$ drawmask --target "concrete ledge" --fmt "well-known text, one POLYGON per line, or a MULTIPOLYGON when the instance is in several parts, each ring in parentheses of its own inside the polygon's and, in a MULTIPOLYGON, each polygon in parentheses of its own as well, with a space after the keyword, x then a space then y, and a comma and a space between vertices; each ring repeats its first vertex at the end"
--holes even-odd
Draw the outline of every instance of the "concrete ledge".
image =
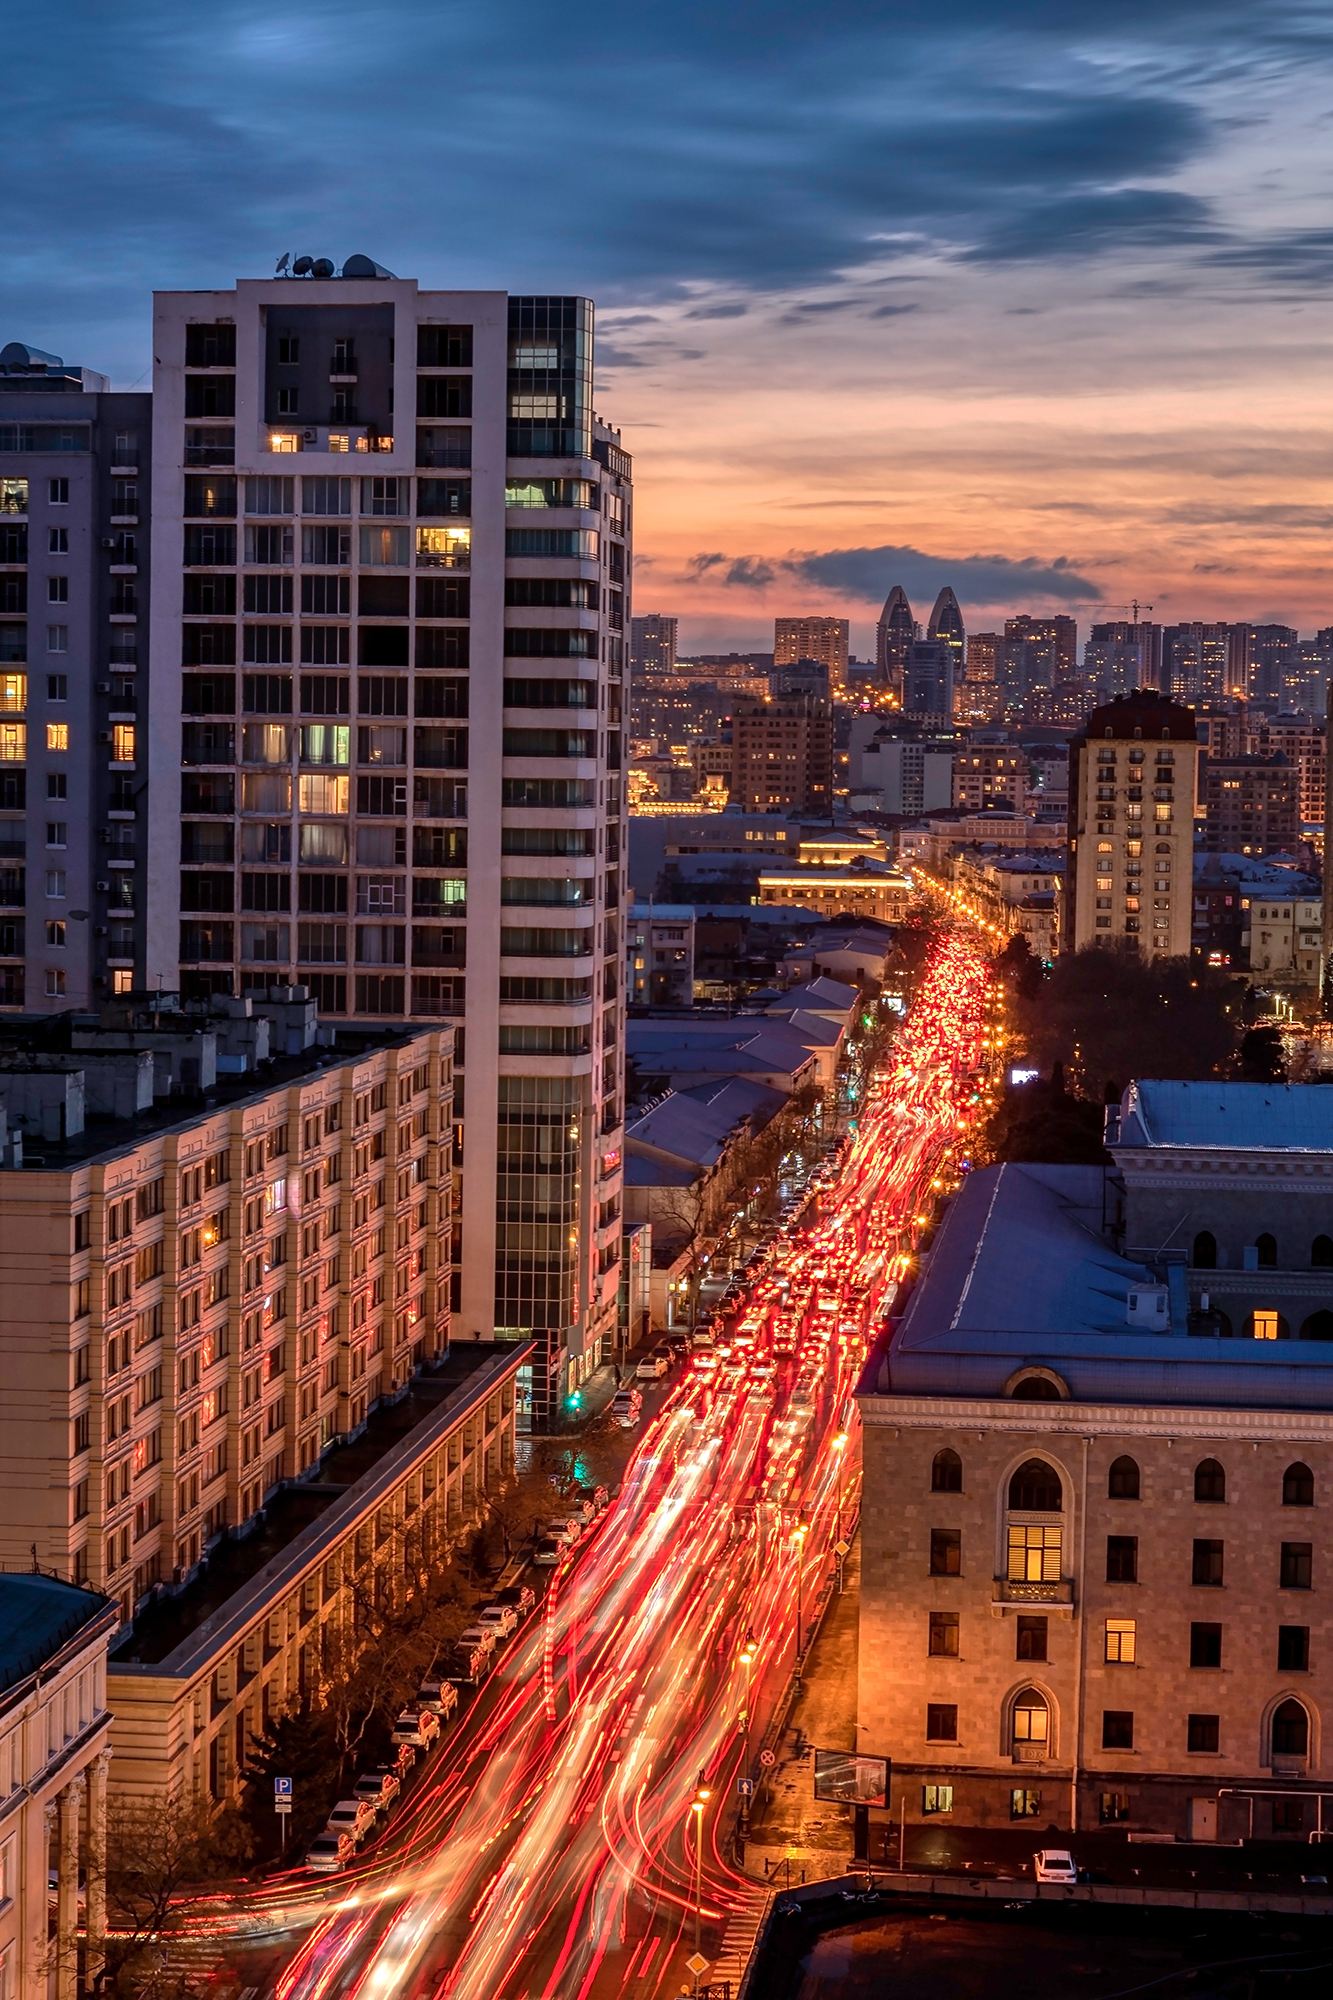
POLYGON ((1093 1884, 1068 1887, 1022 1879, 938 1874, 896 1874, 872 1864, 871 1869, 779 1892, 778 1901, 792 1900, 804 1906, 846 1893, 864 1893, 868 1873, 874 1888, 884 1895, 906 1898, 951 1899, 959 1902, 996 1901, 1004 1903, 1089 1903, 1109 1906, 1158 1907, 1243 1913, 1264 1912, 1333 1918, 1333 1891, 1295 1895, 1209 1890, 1189 1891, 1093 1884))

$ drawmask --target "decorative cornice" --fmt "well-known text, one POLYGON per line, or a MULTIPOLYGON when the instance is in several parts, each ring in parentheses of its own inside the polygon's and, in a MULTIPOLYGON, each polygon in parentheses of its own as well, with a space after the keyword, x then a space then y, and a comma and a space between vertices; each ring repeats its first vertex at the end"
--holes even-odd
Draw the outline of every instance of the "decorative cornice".
POLYGON ((944 1429, 1075 1436, 1140 1435, 1145 1437, 1234 1439, 1249 1442, 1293 1440, 1333 1443, 1333 1411, 1280 1411, 1070 1403, 1021 1404, 985 1399, 900 1397, 864 1393, 856 1398, 864 1425, 877 1429, 937 1430, 944 1429))

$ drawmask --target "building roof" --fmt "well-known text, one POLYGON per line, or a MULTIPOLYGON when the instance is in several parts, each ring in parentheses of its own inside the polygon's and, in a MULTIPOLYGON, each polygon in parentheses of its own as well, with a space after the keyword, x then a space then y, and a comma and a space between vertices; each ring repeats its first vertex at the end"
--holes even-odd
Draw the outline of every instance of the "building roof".
MULTIPOLYGON (((668 1094, 626 1128, 625 1138, 627 1155, 637 1146, 648 1146, 681 1162, 704 1168, 711 1167, 723 1156, 729 1137, 743 1119, 749 1122, 753 1130, 762 1129, 787 1101, 783 1093, 739 1075, 668 1094)), ((655 1173, 647 1180, 636 1174, 634 1184, 650 1184, 659 1177, 655 1173)))
POLYGON ((861 1387, 863 1396, 998 1400, 1021 1370, 1046 1367, 1062 1377, 1074 1402, 1275 1409, 1333 1409, 1333 1342, 1274 1342, 1192 1335, 1176 1323, 1163 1333, 1128 1325, 1128 1294, 1133 1285, 1158 1283, 1145 1268, 1118 1254, 1102 1229, 1107 1168, 1012 1163, 972 1173, 951 1205, 896 1332, 871 1358, 861 1387))
POLYGON ((1194 712, 1153 690, 1139 689, 1117 697, 1089 714, 1077 741, 1088 741, 1109 736, 1114 739, 1170 740, 1197 743, 1197 724, 1194 712))
POLYGON ((1118 1132, 1110 1136, 1116 1148, 1175 1147, 1206 1147, 1253 1151, 1304 1151, 1333 1152, 1333 1090, 1319 1085, 1163 1080, 1132 1081, 1121 1100, 1118 1132))
POLYGON ((630 905, 629 916, 630 921, 641 921, 689 923, 694 921, 696 914, 695 905, 655 902, 637 899, 630 905))
POLYGON ((858 988, 822 974, 787 990, 768 1010, 770 1014, 784 1014, 795 1009, 802 1009, 828 1016, 847 1013, 858 999, 858 988))
POLYGON ((86 1589, 40 1573, 0 1574, 0 1693, 29 1678, 52 1660, 73 1637, 114 1609, 108 1599, 86 1589))

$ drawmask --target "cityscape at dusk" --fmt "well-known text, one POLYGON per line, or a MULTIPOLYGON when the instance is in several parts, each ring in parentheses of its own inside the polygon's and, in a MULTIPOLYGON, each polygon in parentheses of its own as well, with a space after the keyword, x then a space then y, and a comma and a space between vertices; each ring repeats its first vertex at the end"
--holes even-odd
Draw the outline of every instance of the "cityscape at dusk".
POLYGON ((1329 1969, 1333 1627, 1323 1512, 1333 1486, 1333 623, 1328 187, 1333 0, 1015 0, 545 9, 528 0, 75 5, 8 24, 0 405, 0 2000, 1124 2000, 1265 2000, 1329 1969))

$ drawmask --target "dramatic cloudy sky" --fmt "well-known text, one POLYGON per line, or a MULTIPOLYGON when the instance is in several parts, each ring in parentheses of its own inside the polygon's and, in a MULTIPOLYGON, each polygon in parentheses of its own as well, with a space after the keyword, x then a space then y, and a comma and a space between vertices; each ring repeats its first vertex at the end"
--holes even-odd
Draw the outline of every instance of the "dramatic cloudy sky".
POLYGON ((977 627, 1016 609, 1068 608, 1085 624, 1139 597, 1161 617, 1236 616, 1333 623, 1333 402, 1329 388, 1333 238, 1333 0, 764 0, 484 0, 213 0, 204 8, 173 0, 69 4, 10 17, 0 158, 6 310, 1 331, 108 370, 121 387, 146 378, 148 291, 267 274, 282 250, 342 257, 357 249, 426 284, 590 292, 599 302, 599 405, 634 452, 639 485, 637 609, 677 610, 693 646, 757 645, 780 612, 840 612, 865 653, 877 603, 900 580, 921 610, 947 580, 977 627))

